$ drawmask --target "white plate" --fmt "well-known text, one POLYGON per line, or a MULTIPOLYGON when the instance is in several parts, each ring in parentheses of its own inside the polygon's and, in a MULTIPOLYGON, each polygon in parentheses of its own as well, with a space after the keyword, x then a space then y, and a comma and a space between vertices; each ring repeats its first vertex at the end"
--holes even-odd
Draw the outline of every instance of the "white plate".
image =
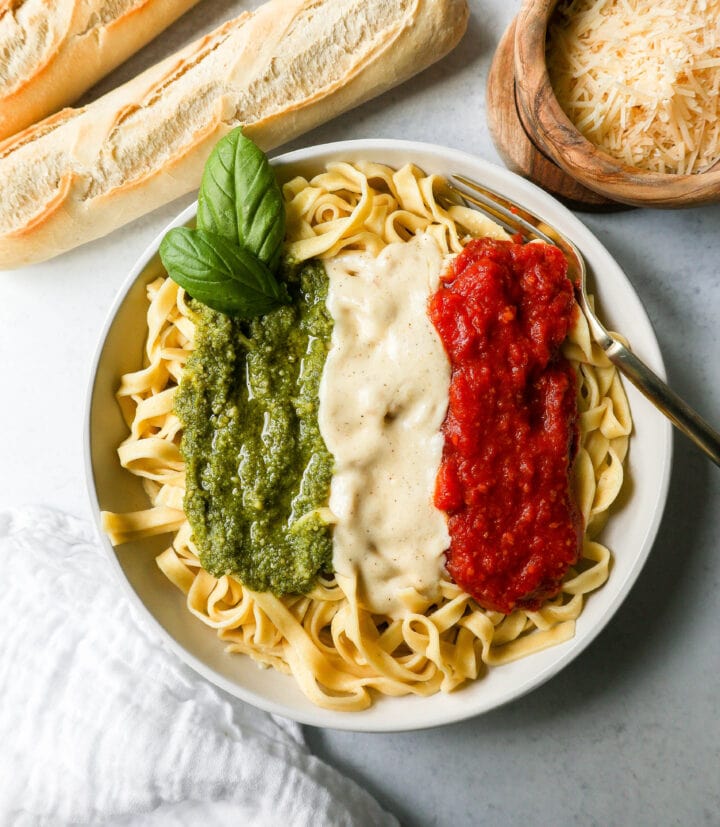
MULTIPOLYGON (((139 368, 145 334, 145 285, 149 278, 145 267, 154 261, 162 233, 134 265, 110 313, 101 338, 91 376, 85 423, 86 466, 90 496, 103 548, 114 565, 134 605, 178 656, 201 674, 230 693, 258 707, 311 725, 362 731, 395 731, 431 727, 478 715, 529 692, 558 672, 582 651, 611 619, 640 573, 657 532, 666 499, 671 462, 671 425, 630 385, 628 391, 635 427, 628 458, 627 503, 612 517, 601 539, 611 547, 614 561, 609 581, 588 600, 571 641, 507 665, 491 668, 484 677, 455 692, 427 697, 379 698, 369 710, 356 713, 333 712, 317 708, 304 697, 291 677, 258 668, 248 657, 226 654, 214 633, 186 610, 183 595, 162 576, 153 559, 167 544, 167 536, 113 548, 99 526, 99 510, 127 511, 148 505, 139 480, 120 467, 115 450, 127 431, 113 396, 122 373, 139 368)), ((514 174, 464 153, 432 145, 404 141, 372 140, 328 144, 286 154, 272 161, 283 180, 299 172, 310 176, 332 160, 366 159, 398 166, 411 160, 427 173, 461 173, 481 181, 532 209, 568 235, 584 254, 596 279, 595 290, 607 324, 631 337, 634 350, 662 376, 665 370, 652 328, 636 293, 615 261, 583 224, 548 194, 514 174)), ((195 205, 180 214, 170 226, 183 225, 195 215, 195 205)))

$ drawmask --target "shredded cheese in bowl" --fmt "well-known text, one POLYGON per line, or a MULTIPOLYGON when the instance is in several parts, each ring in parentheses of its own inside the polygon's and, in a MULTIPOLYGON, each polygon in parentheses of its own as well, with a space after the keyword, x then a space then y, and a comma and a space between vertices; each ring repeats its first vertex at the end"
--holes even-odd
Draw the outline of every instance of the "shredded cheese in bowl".
POLYGON ((559 4, 548 28, 547 58, 548 72, 558 102, 579 131, 592 143, 628 165, 655 172, 685 174, 705 171, 720 158, 720 0, 574 0, 559 4))

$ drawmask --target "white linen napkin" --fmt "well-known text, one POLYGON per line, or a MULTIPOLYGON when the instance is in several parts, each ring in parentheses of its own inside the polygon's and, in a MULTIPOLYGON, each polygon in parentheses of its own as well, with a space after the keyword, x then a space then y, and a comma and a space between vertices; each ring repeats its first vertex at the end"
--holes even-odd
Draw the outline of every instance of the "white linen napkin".
POLYGON ((0 600, 0 823, 31 824, 107 823, 129 825, 194 825, 211 818, 219 823, 259 825, 397 825, 396 819, 383 811, 367 792, 309 753, 298 724, 262 712, 227 696, 186 667, 138 623, 109 564, 98 548, 88 523, 44 508, 0 513, 0 562, 4 576, 0 600))

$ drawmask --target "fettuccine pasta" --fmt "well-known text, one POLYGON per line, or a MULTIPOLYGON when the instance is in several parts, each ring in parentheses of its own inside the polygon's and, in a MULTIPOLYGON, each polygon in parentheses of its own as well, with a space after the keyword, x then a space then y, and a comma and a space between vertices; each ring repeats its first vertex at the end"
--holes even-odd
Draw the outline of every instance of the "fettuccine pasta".
MULTIPOLYGON (((186 595, 188 610, 217 633, 229 652, 246 654, 261 664, 292 674, 305 695, 318 706, 336 710, 360 710, 371 705, 374 692, 391 695, 444 693, 480 676, 487 667, 503 664, 572 638, 586 596, 607 581, 611 559, 609 550, 595 540, 623 484, 623 466, 632 424, 626 396, 615 369, 591 338, 587 322, 580 311, 563 349, 579 377, 580 442, 575 468, 576 497, 586 526, 581 559, 567 574, 560 594, 537 611, 514 610, 509 616, 483 609, 449 579, 440 582, 440 597, 431 605, 412 605, 400 616, 376 615, 363 608, 358 599, 358 584, 354 577, 320 578, 310 594, 281 597, 249 590, 233 575, 214 577, 202 568, 183 509, 184 465, 179 449, 181 425, 173 410, 173 397, 193 345, 193 314, 182 289, 160 271, 148 287, 146 367, 122 377, 118 397, 130 433, 119 449, 120 464, 142 479, 152 507, 132 514, 103 513, 104 526, 114 544, 173 531, 172 543, 156 560, 168 579, 186 595)), ((409 165, 397 171, 378 163, 336 163, 311 180, 295 178, 284 185, 287 216, 287 253, 296 260, 328 259, 349 251, 365 251, 375 255, 391 243, 428 233, 447 256, 459 252, 468 237, 508 238, 502 229, 477 211, 443 201, 444 180, 409 165)))

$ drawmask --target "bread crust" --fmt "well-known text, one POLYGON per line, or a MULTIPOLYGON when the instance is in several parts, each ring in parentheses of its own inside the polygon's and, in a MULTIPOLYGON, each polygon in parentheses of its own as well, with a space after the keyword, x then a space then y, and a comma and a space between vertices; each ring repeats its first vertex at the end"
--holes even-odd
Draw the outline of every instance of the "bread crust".
POLYGON ((272 0, 254 11, 244 13, 100 99, 81 109, 67 109, 0 144, 0 268, 11 268, 44 260, 102 235, 198 187, 204 163, 217 140, 239 124, 266 152, 409 78, 449 52, 464 34, 469 13, 466 0, 272 0))
POLYGON ((194 5, 198 0, 89 0, 60 0, 56 3, 37 0, 0 0, 0 47, 13 58, 0 68, 0 141, 77 100, 85 91, 141 48, 194 5))

